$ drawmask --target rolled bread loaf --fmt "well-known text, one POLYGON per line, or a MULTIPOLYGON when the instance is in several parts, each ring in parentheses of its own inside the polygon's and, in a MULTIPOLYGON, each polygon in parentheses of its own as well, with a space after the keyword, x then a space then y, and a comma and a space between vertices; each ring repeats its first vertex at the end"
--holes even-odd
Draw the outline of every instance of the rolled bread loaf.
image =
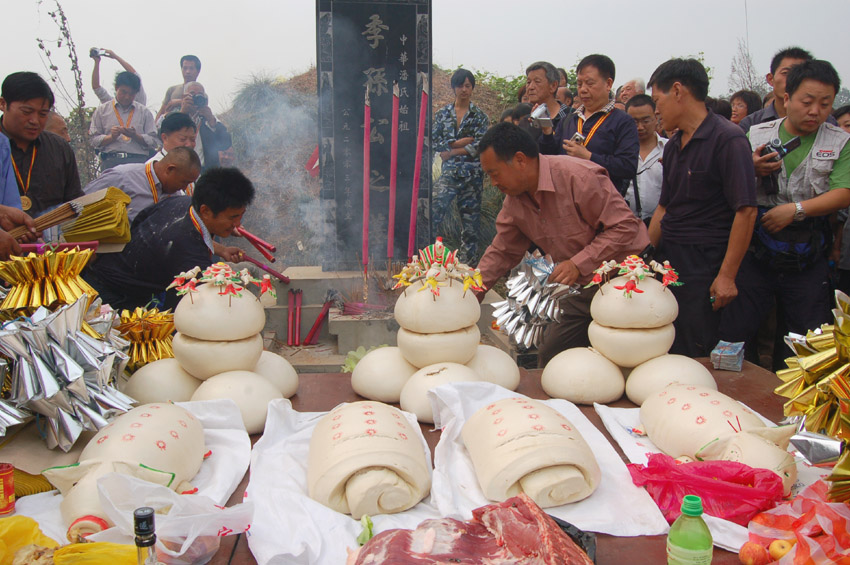
POLYGON ((390 514, 404 511, 414 506, 429 493, 431 482, 430 472, 419 430, 413 428, 400 410, 380 402, 365 401, 339 405, 318 422, 310 441, 307 475, 309 496, 332 509, 359 519, 362 515, 390 514))
POLYGON ((593 493, 601 479, 601 472, 589 446, 571 423, 562 414, 538 401, 519 398, 507 398, 479 410, 468 419, 462 430, 462 438, 472 460, 480 486, 488 500, 502 501, 523 492, 543 508, 557 506, 583 499, 593 493))

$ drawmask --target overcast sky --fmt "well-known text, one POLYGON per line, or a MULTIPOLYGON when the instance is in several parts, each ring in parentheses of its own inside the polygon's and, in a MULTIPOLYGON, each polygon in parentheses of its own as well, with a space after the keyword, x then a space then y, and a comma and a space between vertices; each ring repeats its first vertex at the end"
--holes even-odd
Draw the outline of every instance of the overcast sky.
MULTIPOLYGON (((584 5, 568 1, 433 0, 433 62, 444 67, 464 66, 505 75, 521 74, 527 64, 541 59, 570 68, 585 54, 600 52, 612 57, 617 67, 617 85, 634 76, 648 77, 657 65, 672 56, 704 54, 706 64, 714 68, 711 95, 727 94, 730 64, 736 52, 738 39, 747 37, 746 5, 749 12, 749 47, 759 73, 767 73, 772 53, 793 42, 832 62, 845 82, 850 80, 846 33, 828 33, 809 22, 849 13, 846 0, 824 0, 816 5, 787 0, 715 0, 710 3, 663 0, 590 2, 584 5)), ((204 63, 199 80, 205 85, 215 111, 226 109, 239 85, 253 74, 289 77, 306 71, 316 62, 314 0, 244 0, 240 2, 216 0, 146 0, 132 4, 70 0, 61 0, 81 62, 88 106, 98 103, 90 86, 92 63, 87 51, 93 46, 111 48, 137 68, 148 93, 148 105, 156 111, 168 86, 181 82, 178 60, 185 53, 197 54, 204 63)), ((54 0, 7 0, 0 40, 0 76, 22 69, 46 73, 35 38, 54 39, 60 34, 47 12, 55 7, 54 0)), ((66 49, 54 49, 54 60, 67 87, 74 89, 66 49)), ((119 67, 112 60, 102 64, 103 84, 109 85, 119 67)), ((66 112, 67 106, 57 95, 59 111, 66 112)))

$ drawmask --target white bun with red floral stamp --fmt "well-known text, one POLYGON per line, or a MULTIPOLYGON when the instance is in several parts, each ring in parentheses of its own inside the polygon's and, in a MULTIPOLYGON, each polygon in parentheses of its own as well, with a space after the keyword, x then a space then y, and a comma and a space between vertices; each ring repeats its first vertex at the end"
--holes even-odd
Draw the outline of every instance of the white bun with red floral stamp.
POLYGON ((629 375, 626 384, 626 396, 634 403, 639 406, 651 395, 661 391, 671 384, 687 384, 705 387, 717 390, 717 385, 710 371, 699 362, 686 356, 673 354, 665 354, 647 361, 634 368, 629 375))
POLYGON ((478 480, 484 494, 489 500, 502 501, 523 492, 544 508, 562 505, 584 499, 594 492, 601 478, 601 472, 590 447, 568 419, 552 408, 538 401, 521 398, 507 398, 491 404, 479 410, 466 421, 462 430, 462 437, 474 466, 478 480))
POLYGON ((660 450, 674 458, 685 456, 695 460, 731 460, 743 463, 752 467, 768 469, 780 475, 787 495, 797 476, 796 464, 787 449, 791 437, 796 431, 796 426, 767 427, 761 419, 751 410, 737 401, 711 388, 676 383, 650 396, 643 403, 640 409, 640 417, 643 428, 649 438, 660 450))
POLYGON ((366 514, 371 516, 401 512, 412 507, 428 495, 431 483, 430 469, 425 453, 420 431, 414 428, 398 409, 376 401, 364 401, 337 406, 318 422, 311 437, 307 470, 308 493, 310 497, 332 509, 357 519, 366 514))
POLYGON ((81 452, 78 464, 48 469, 42 473, 64 495, 60 507, 63 519, 69 526, 68 539, 76 542, 76 536, 89 534, 106 529, 113 525, 100 505, 97 487, 98 478, 110 472, 126 474, 166 486, 178 492, 191 490, 190 482, 198 472, 206 452, 202 425, 190 412, 181 407, 166 402, 141 405, 118 417, 96 434, 81 452))

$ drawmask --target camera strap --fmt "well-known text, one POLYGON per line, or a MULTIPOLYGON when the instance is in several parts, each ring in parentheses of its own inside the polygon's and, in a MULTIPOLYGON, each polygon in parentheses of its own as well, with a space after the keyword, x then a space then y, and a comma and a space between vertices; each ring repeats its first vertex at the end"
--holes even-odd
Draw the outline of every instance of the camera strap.
MULTIPOLYGON (((610 111, 600 118, 592 128, 584 140, 581 144, 586 147, 590 141, 597 130, 610 115, 610 111)), ((581 117, 579 117, 577 123, 577 129, 578 133, 583 135, 583 129, 584 119, 581 117)))

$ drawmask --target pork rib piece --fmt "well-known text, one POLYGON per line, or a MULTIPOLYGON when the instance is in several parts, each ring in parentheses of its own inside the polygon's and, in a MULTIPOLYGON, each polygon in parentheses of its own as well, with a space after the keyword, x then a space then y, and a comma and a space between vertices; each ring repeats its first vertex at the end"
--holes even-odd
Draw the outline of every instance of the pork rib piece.
POLYGON ((476 564, 571 565, 592 565, 592 561, 552 519, 524 493, 500 503, 488 505, 474 510, 472 520, 465 522, 450 518, 424 520, 415 530, 397 529, 381 532, 360 549, 350 554, 347 565, 377 565, 387 563, 398 565, 476 564))

